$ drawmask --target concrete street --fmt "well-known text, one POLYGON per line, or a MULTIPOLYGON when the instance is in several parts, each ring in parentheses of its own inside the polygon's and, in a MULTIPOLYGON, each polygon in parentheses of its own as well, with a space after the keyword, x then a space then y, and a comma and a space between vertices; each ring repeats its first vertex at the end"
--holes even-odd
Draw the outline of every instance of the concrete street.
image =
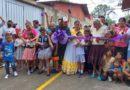
MULTIPOLYGON (((103 81, 99 81, 96 79, 91 79, 90 76, 86 75, 81 78, 80 78, 76 75, 68 76, 63 74, 60 76, 48 86, 43 90, 130 90, 130 87, 129 87, 124 84, 117 83, 113 82, 103 81)), ((37 88, 45 82, 55 75, 56 74, 54 74, 49 77, 48 77, 44 74, 39 75, 36 73, 31 74, 33 75, 28 76, 26 73, 26 71, 20 72, 18 77, 14 77, 12 76, 8 79, 4 79, 4 74, 3 70, 0 70, 0 90, 36 90, 36 88, 37 88)))

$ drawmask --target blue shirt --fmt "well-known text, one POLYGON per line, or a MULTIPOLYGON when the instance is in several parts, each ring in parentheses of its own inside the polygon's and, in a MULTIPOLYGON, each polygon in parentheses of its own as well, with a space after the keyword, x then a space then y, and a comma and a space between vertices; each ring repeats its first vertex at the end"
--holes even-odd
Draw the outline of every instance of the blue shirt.
POLYGON ((9 43, 6 42, 2 43, 2 47, 3 55, 3 60, 6 61, 14 61, 14 49, 15 51, 14 43, 13 42, 9 43))

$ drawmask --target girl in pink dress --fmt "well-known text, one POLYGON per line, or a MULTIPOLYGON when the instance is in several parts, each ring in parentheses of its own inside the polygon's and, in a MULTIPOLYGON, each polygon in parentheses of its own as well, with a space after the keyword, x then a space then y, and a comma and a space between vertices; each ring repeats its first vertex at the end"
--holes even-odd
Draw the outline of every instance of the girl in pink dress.
POLYGON ((25 50, 24 50, 22 59, 25 60, 26 60, 28 69, 28 75, 30 75, 33 70, 33 69, 35 65, 34 66, 35 62, 35 43, 37 40, 39 36, 38 32, 34 29, 33 28, 33 27, 30 22, 27 22, 26 24, 26 28, 23 33, 22 36, 23 41, 24 39, 25 45, 25 50))
POLYGON ((26 60, 28 71, 28 75, 32 74, 31 73, 31 71, 33 67, 33 63, 35 59, 35 44, 36 42, 35 41, 31 41, 31 39, 35 38, 34 37, 32 33, 28 33, 28 38, 24 40, 25 44, 25 49, 24 50, 22 59, 25 60, 26 60))

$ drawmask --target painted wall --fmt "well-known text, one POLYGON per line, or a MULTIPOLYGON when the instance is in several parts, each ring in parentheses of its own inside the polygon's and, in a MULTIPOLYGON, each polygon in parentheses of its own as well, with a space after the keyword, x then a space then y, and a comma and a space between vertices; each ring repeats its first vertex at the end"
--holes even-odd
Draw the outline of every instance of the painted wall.
MULTIPOLYGON (((58 18, 64 17, 64 16, 68 17, 68 14, 61 11, 58 11, 51 7, 46 5, 44 5, 45 12, 47 12, 50 18, 52 15, 54 17, 53 20, 55 23, 55 24, 59 24, 57 22, 58 18)), ((85 18, 82 20, 80 20, 78 18, 70 16, 69 25, 69 26, 71 29, 74 25, 74 21, 77 20, 78 20, 81 22, 82 26, 87 25, 91 25, 92 23, 92 21, 90 19, 86 18, 85 18)), ((44 23, 46 23, 45 19, 44 18, 44 23)), ((46 24, 45 25, 46 27, 46 24)))

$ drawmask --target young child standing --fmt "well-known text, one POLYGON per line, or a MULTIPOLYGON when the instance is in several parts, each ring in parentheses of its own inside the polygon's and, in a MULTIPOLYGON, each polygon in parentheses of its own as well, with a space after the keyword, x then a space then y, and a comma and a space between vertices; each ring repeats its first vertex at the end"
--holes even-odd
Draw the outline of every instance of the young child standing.
POLYGON ((35 58, 35 47, 36 41, 32 41, 30 40, 34 38, 34 37, 33 33, 29 32, 28 35, 27 39, 24 40, 25 44, 25 50, 24 48, 22 59, 25 60, 26 60, 27 66, 28 71, 27 74, 30 75, 33 69, 34 62, 35 58))
POLYGON ((91 38, 92 34, 91 36, 91 32, 89 28, 86 28, 84 31, 84 36, 87 37, 85 41, 85 46, 84 44, 85 48, 85 61, 86 59, 85 66, 85 72, 86 70, 89 75, 92 71, 92 66, 89 62, 88 64, 88 56, 91 46, 92 43, 91 38))
MULTIPOLYGON (((75 43, 76 49, 76 59, 78 62, 78 71, 80 75, 83 75, 84 71, 85 55, 84 48, 83 44, 84 46, 85 42, 82 38, 82 40, 77 39, 75 43)), ((80 36, 84 36, 80 33, 82 32, 79 32, 75 35, 80 36)))
POLYGON ((15 62, 14 57, 14 51, 15 49, 13 41, 13 37, 10 33, 6 33, 5 37, 6 41, 2 43, 2 48, 3 54, 2 52, 3 56, 3 61, 4 59, 6 73, 5 78, 6 80, 9 76, 10 72, 9 66, 11 63, 12 71, 13 69, 13 74, 14 76, 18 76, 18 74, 16 70, 15 62))
POLYGON ((39 37, 38 44, 40 45, 40 49, 38 53, 39 65, 39 73, 41 74, 43 71, 43 66, 45 68, 46 66, 47 72, 47 76, 51 75, 50 74, 50 60, 52 57, 52 53, 53 45, 50 38, 46 33, 46 31, 44 27, 40 27, 42 28, 40 29, 41 35, 39 37))
POLYGON ((23 68, 23 64, 22 57, 24 48, 23 47, 24 43, 22 39, 20 38, 20 34, 22 33, 19 33, 15 40, 15 43, 14 44, 16 48, 15 57, 17 61, 17 64, 18 70, 22 70, 23 68))

